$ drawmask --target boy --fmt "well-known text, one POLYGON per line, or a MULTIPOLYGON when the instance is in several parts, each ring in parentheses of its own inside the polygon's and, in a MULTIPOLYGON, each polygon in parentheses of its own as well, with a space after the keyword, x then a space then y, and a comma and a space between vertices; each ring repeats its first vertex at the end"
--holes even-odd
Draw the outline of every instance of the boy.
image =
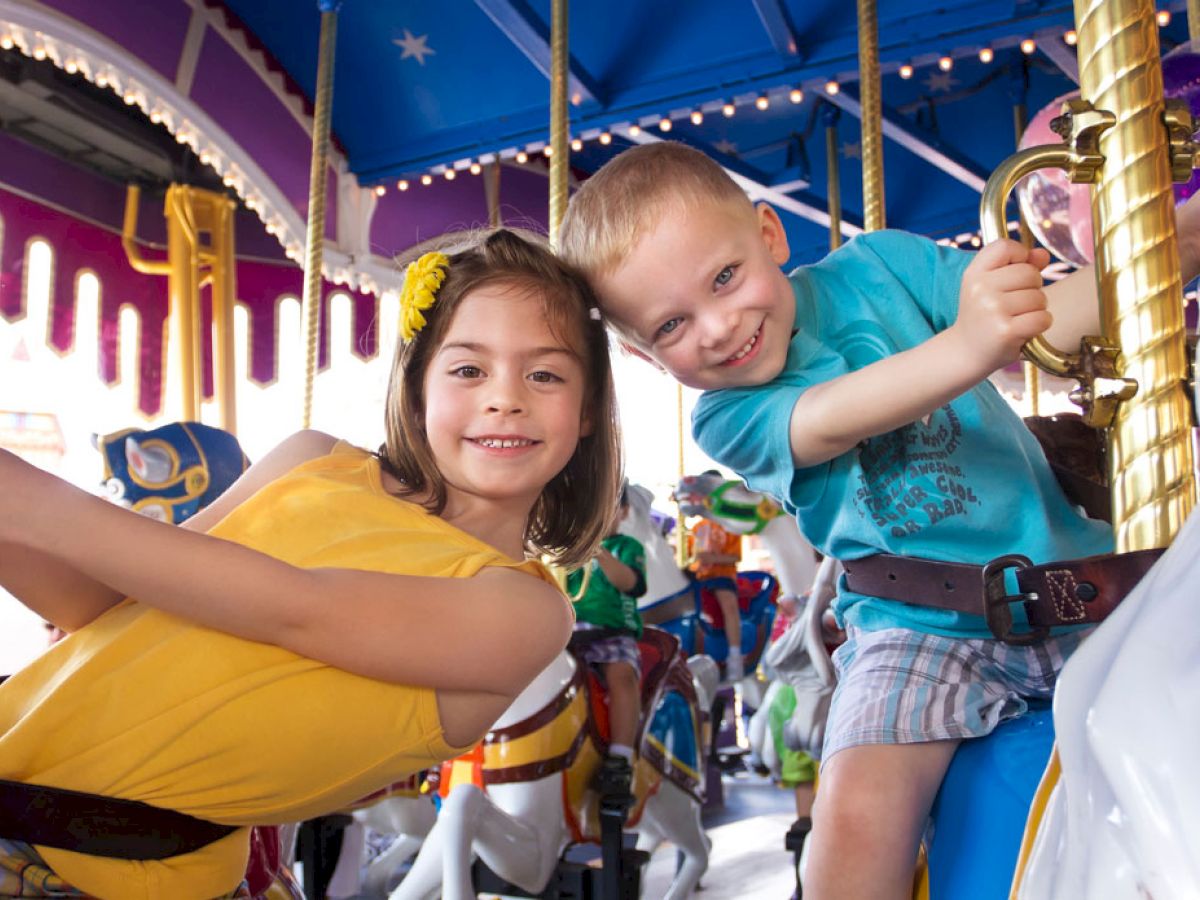
POLYGON ((640 541, 616 531, 629 511, 627 486, 623 486, 609 535, 603 539, 596 556, 590 564, 568 574, 567 592, 574 602, 576 617, 576 637, 571 640, 581 658, 601 670, 608 694, 610 733, 608 753, 597 774, 596 786, 602 795, 618 798, 630 797, 636 741, 641 709, 640 697, 641 661, 637 640, 644 630, 636 600, 646 592, 645 551, 640 541))
MULTIPOLYGON (((847 562, 885 554, 980 565, 1003 554, 1022 553, 1039 563, 1112 552, 1109 526, 1083 517, 1062 495, 1035 440, 986 378, 1016 358, 1023 343, 1043 332, 1054 346, 1075 349, 1082 335, 1100 333, 1093 275, 1087 270, 1042 288, 1048 254, 1005 239, 972 255, 894 231, 862 235, 825 259, 785 277, 779 268, 790 256, 779 217, 766 205, 754 207, 721 168, 695 150, 663 142, 623 152, 585 183, 572 200, 560 234, 562 255, 586 271, 606 315, 630 348, 703 394, 692 417, 695 436, 708 455, 739 473, 750 487, 781 499, 818 551, 847 562)), ((835 608, 849 635, 836 657, 840 676, 827 727, 806 884, 813 897, 894 898, 910 896, 914 860, 933 797, 960 739, 988 734, 999 721, 1024 711, 1026 696, 1050 697, 1060 667, 1081 636, 1064 628, 1028 647, 993 641, 982 617, 850 590, 844 578, 835 608)), ((1200 272, 1196 205, 1178 209, 1181 259, 1185 282, 1200 272)))

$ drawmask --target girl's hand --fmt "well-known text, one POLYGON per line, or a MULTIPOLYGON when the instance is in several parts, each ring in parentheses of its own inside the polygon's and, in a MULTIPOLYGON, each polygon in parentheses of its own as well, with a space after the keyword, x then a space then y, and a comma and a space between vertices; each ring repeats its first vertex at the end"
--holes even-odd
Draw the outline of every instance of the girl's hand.
POLYGON ((1040 270, 1049 263, 1049 255, 1043 248, 1030 249, 1015 241, 1004 239, 989 245, 979 252, 964 273, 961 286, 958 317, 950 329, 971 351, 964 357, 977 360, 980 378, 1017 359, 1024 343, 1050 328, 1053 320, 1048 308, 1040 270))

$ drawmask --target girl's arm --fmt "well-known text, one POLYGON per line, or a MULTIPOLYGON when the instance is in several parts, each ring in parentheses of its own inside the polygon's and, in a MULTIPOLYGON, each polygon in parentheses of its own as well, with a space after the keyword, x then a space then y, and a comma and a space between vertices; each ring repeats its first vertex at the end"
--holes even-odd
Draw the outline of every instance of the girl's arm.
MULTIPOLYGON (((85 574, 62 559, 20 542, 1 542, 0 547, 0 585, 31 610, 65 631, 74 631, 86 625, 122 600, 125 594, 85 574)), ((248 471, 216 501, 181 526, 194 530, 206 531, 252 493, 300 463, 328 452, 336 439, 310 430, 295 435, 284 442, 248 471)))
POLYGON ((78 571, 146 604, 218 630, 275 645, 367 677, 413 685, 514 695, 565 646, 571 627, 570 613, 560 593, 548 584, 518 571, 488 568, 472 579, 400 576, 343 569, 301 569, 233 543, 145 518, 82 492, 8 454, 0 453, 0 543, 16 543, 61 558, 78 571))
POLYGON ((0 585, 24 605, 47 621, 69 633, 87 624, 123 599, 123 595, 104 584, 83 574, 60 559, 17 542, 1 542, 0 547, 0 585))

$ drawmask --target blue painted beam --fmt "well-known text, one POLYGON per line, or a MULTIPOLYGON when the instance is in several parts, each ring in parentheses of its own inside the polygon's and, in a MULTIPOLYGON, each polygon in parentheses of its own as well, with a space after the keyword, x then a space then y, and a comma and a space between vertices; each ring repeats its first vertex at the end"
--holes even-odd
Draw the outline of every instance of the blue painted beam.
POLYGON ((782 57, 792 59, 799 57, 799 42, 781 0, 753 0, 754 6, 763 25, 776 51, 782 57))
MULTIPOLYGON (((551 75, 551 62, 550 29, 524 0, 475 0, 476 4, 496 25, 515 46, 549 79, 551 75)), ((601 102, 600 92, 594 81, 573 57, 568 58, 568 95, 576 105, 592 101, 601 102)))
MULTIPOLYGON (((881 128, 883 136, 904 147, 920 158, 981 194, 989 174, 988 170, 927 131, 911 123, 894 110, 884 107, 881 113, 881 128)), ((835 105, 857 118, 862 118, 862 107, 857 92, 849 86, 843 86, 839 93, 832 95, 824 95, 822 99, 835 105)))
POLYGON ((1068 46, 1057 33, 1038 35, 1036 43, 1038 51, 1048 57, 1074 84, 1079 85, 1079 70, 1076 51, 1074 47, 1068 46))

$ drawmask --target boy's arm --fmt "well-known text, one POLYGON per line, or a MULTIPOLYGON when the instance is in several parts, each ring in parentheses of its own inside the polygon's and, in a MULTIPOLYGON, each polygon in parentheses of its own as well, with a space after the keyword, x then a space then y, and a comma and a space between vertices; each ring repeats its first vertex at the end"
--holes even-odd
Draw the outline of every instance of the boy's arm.
POLYGON ((996 242, 978 253, 964 273, 960 289, 959 312, 953 325, 918 346, 804 390, 792 410, 788 428, 794 464, 800 469, 834 459, 866 439, 899 428, 925 416, 976 385, 995 370, 1016 359, 1024 342, 1046 330, 1051 320, 1039 270, 1049 261, 1045 250, 1031 250, 1012 240, 996 242))
POLYGON ((110 504, 0 451, 0 545, 18 544, 63 560, 75 570, 147 605, 239 637, 269 643, 366 677, 417 686, 514 696, 566 645, 572 617, 559 591, 524 572, 489 567, 471 579, 404 576, 345 569, 303 569, 228 541, 164 524, 110 504), (395 652, 400 640, 405 652, 395 652))
MULTIPOLYGON (((1044 335, 1051 345, 1065 352, 1077 352, 1082 337, 1101 334, 1100 314, 1094 266, 1087 266, 1050 285, 1045 288, 1050 310, 1054 318, 1053 324, 1044 335)), ((1182 278, 1185 285, 1200 274, 1200 194, 1196 194, 1176 210, 1177 236, 1182 278)))
POLYGON ((606 549, 599 549, 597 556, 597 563, 608 580, 615 588, 623 593, 629 593, 637 584, 638 580, 636 571, 630 566, 625 564, 606 549))

